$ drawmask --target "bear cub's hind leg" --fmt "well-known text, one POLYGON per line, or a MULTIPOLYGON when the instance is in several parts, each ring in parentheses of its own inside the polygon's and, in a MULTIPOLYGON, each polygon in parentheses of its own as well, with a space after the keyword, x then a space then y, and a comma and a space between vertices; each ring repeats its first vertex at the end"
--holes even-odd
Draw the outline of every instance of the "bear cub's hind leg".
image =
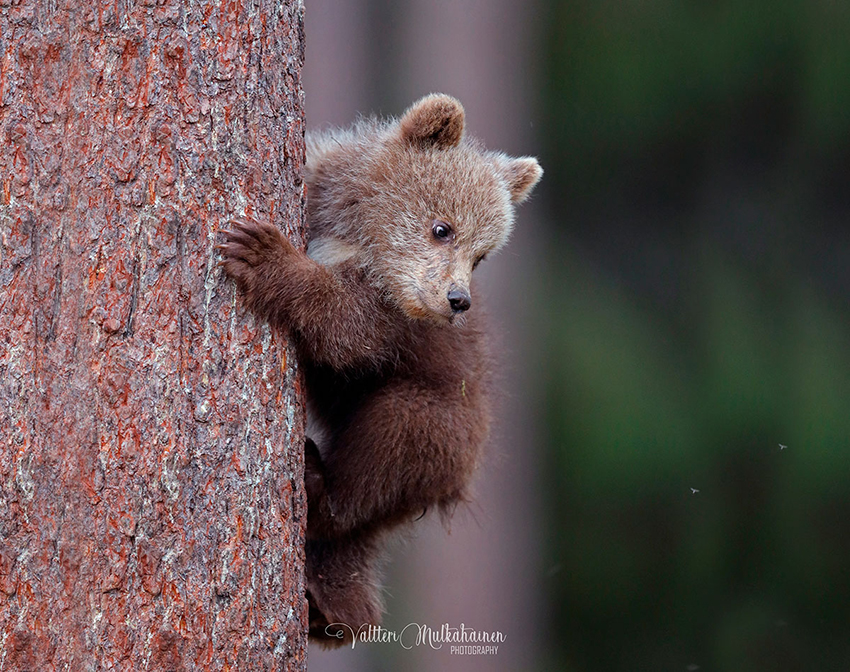
POLYGON ((383 607, 380 597, 377 569, 378 549, 372 538, 346 536, 331 540, 308 539, 306 546, 307 570, 307 593, 309 608, 309 634, 323 646, 335 647, 351 643, 362 629, 379 624, 383 607))

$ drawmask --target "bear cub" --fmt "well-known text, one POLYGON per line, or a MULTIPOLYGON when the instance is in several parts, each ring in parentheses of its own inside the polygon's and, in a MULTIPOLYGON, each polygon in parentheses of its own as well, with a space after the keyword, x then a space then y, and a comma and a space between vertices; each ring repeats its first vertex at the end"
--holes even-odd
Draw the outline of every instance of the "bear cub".
POLYGON ((513 225, 513 205, 525 200, 543 173, 534 157, 513 158, 487 150, 464 134, 464 109, 455 98, 435 93, 416 102, 396 121, 363 120, 348 129, 308 134, 306 164, 308 247, 304 255, 269 223, 233 221, 220 248, 224 270, 235 280, 251 310, 291 336, 306 381, 310 438, 305 445, 305 483, 308 501, 306 558, 310 637, 329 647, 351 642, 361 628, 379 624, 382 608, 377 567, 382 538, 389 530, 437 509, 446 519, 464 499, 491 422, 487 338, 471 289, 471 274, 480 261, 506 243, 513 225))

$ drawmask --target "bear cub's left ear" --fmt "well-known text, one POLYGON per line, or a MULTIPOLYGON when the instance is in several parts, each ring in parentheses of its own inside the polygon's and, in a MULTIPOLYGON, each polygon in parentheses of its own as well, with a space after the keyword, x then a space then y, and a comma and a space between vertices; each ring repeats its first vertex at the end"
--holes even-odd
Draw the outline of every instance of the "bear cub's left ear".
POLYGON ((453 97, 443 94, 431 94, 414 103, 404 114, 400 121, 400 131, 402 139, 412 145, 424 148, 431 147, 443 149, 459 145, 463 135, 465 114, 461 103, 453 97))
POLYGON ((531 192, 542 176, 543 171, 536 159, 531 157, 521 157, 514 159, 506 159, 501 162, 501 171, 507 181, 512 203, 520 203, 527 199, 531 192))

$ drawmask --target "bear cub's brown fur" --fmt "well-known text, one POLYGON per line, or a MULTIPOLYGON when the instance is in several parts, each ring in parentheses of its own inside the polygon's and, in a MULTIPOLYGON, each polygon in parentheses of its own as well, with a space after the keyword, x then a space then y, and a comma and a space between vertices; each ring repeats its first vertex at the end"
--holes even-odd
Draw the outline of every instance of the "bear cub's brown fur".
POLYGON ((307 580, 311 637, 331 646, 350 642, 361 627, 379 623, 382 610, 376 564, 381 538, 387 530, 417 518, 432 507, 447 515, 464 499, 490 423, 487 341, 470 290, 473 269, 489 253, 505 245, 513 224, 513 206, 526 198, 543 173, 536 160, 487 151, 464 135, 464 111, 458 100, 437 93, 419 100, 398 120, 360 122, 350 129, 308 134, 306 171, 309 243, 306 255, 295 249, 272 225, 248 221, 234 222, 221 247, 224 269, 238 283, 251 310, 291 334, 306 379, 311 436, 306 442, 305 481, 308 499, 307 580))

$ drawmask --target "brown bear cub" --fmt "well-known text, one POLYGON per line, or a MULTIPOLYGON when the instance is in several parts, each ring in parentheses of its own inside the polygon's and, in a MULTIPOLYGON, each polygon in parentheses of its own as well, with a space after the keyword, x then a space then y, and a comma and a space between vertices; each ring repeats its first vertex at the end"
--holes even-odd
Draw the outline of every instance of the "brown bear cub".
POLYGON ((430 95, 417 102, 398 120, 360 122, 350 129, 308 134, 306 171, 309 242, 306 255, 293 247, 271 224, 246 221, 233 222, 221 248, 224 269, 237 283, 252 311, 288 332, 295 345, 307 388, 311 439, 306 442, 305 479, 308 501, 307 545, 306 549, 310 636, 329 646, 349 643, 363 627, 379 623, 382 609, 376 565, 384 533, 435 508, 447 517, 464 499, 490 425, 487 339, 470 291, 472 271, 487 254, 504 246, 513 226, 513 205, 526 199, 542 173, 537 161, 484 150, 479 143, 464 136, 464 110, 458 101, 446 95, 430 95))

